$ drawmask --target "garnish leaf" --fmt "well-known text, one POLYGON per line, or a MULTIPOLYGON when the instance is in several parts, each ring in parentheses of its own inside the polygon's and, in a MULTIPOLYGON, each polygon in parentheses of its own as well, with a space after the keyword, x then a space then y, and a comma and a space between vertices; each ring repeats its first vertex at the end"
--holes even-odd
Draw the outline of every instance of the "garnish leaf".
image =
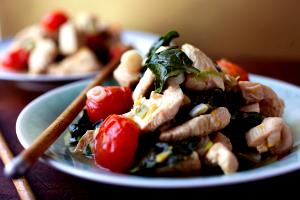
POLYGON ((176 31, 169 31, 168 33, 160 37, 158 41, 154 43, 150 49, 148 54, 147 56, 149 59, 152 55, 156 54, 154 53, 160 48, 158 47, 165 46, 169 45, 171 41, 175 38, 179 37, 179 33, 176 31))
POLYGON ((170 77, 179 75, 180 74, 185 72, 188 73, 199 73, 200 71, 192 66, 193 62, 189 59, 185 53, 176 47, 172 47, 158 53, 154 53, 148 60, 148 63, 146 63, 146 67, 150 69, 155 75, 156 76, 155 87, 155 91, 159 93, 162 91, 164 85, 166 80, 170 77))

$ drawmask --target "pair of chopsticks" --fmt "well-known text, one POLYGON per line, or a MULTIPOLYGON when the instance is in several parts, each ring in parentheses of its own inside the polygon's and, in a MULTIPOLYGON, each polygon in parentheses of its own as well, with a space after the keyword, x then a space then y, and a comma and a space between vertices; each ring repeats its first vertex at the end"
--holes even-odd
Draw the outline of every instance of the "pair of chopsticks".
POLYGON ((53 123, 41 133, 31 145, 30 147, 22 151, 21 153, 5 166, 4 173, 7 177, 14 178, 18 178, 24 175, 32 166, 37 160, 55 141, 64 131, 84 107, 86 98, 86 94, 88 90, 96 86, 101 84, 108 78, 119 63, 122 53, 131 48, 128 46, 123 46, 119 48, 121 49, 120 54, 116 55, 106 66, 104 66, 96 77, 73 101, 58 117, 53 123))
MULTIPOLYGON (((13 180, 13 184, 14 184, 17 191, 21 200, 34 200, 35 198, 33 193, 27 181, 24 177, 21 177, 21 178, 13 180)), ((1 159, 5 165, 7 164, 13 159, 13 155, 9 148, 9 147, 4 138, 1 132, 0 133, 0 155, 1 159)))

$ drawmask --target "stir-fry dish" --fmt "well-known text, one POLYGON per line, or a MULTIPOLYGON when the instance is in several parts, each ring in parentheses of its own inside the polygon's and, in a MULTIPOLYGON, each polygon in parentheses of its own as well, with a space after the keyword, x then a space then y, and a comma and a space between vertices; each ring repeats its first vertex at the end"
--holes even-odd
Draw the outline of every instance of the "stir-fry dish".
POLYGON ((129 50, 122 55, 120 64, 113 74, 120 86, 97 86, 88 91, 86 105, 78 122, 69 126, 70 135, 70 142, 74 147, 74 153, 82 154, 94 160, 98 166, 111 171, 147 176, 183 176, 228 174, 265 165, 280 159, 292 150, 293 142, 293 134, 282 116, 284 109, 284 103, 270 87, 259 83, 249 81, 248 73, 239 66, 224 59, 215 62, 196 47, 190 44, 184 44, 180 46, 171 46, 171 41, 180 35, 175 31, 171 31, 154 43, 145 59, 135 50, 129 50))
POLYGON ((94 72, 100 70, 102 66, 108 63, 117 52, 120 45, 120 27, 115 24, 106 24, 100 20, 96 15, 85 12, 81 12, 72 18, 62 11, 51 11, 43 16, 40 23, 26 27, 14 36, 11 46, 1 60, 0 66, 6 69, 17 72, 27 72, 31 74, 51 74, 58 75, 81 74, 94 72))

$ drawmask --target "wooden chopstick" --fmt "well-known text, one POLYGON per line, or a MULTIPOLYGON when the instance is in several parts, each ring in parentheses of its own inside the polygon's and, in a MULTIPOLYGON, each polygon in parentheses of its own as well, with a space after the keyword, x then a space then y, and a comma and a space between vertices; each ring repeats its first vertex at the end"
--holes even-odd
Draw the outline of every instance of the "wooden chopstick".
MULTIPOLYGON (((35 198, 35 197, 27 181, 24 177, 21 177, 21 178, 13 180, 13 184, 14 184, 17 191, 21 200, 34 200, 35 198)), ((1 159, 5 165, 9 163, 13 158, 13 155, 10 149, 1 132, 0 133, 0 155, 1 159)))
MULTIPOLYGON (((13 178, 17 178, 24 175, 31 167, 36 161, 55 141, 64 131, 68 126, 74 119, 83 108, 85 104, 86 96, 87 91, 93 87, 101 84, 108 78, 119 63, 122 52, 105 66, 103 68, 91 83, 77 96, 69 106, 65 109, 49 127, 42 132, 30 146, 30 147, 24 150, 8 164, 5 167, 4 174, 8 177, 13 178)), ((121 51, 124 52, 130 48, 129 46, 124 46, 121 51)))

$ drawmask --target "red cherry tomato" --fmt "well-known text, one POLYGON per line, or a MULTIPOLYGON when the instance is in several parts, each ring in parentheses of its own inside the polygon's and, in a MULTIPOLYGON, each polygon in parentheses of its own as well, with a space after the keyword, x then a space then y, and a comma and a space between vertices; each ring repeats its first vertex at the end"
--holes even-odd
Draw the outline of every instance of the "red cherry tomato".
POLYGON ((117 172, 124 172, 130 168, 133 162, 138 143, 138 139, 140 132, 139 127, 131 120, 122 116, 117 115, 113 114, 106 118, 106 119, 98 130, 99 131, 95 139, 94 149, 95 155, 95 160, 97 164, 112 171, 117 172))
POLYGON ((222 59, 217 61, 218 67, 219 65, 224 72, 235 77, 239 76, 241 78, 238 80, 243 81, 249 81, 249 76, 246 70, 245 70, 239 66, 225 59, 222 59))
POLYGON ((86 104, 87 112, 88 115, 90 120, 94 123, 102 119, 105 119, 108 115, 113 114, 120 114, 124 113, 129 110, 132 106, 133 104, 132 93, 130 89, 126 87, 114 86, 109 86, 105 87, 99 86, 97 86, 88 91, 87 96, 86 104))
POLYGON ((58 31, 59 27, 68 20, 68 18, 66 14, 64 12, 60 11, 51 11, 53 12, 46 13, 43 17, 41 21, 42 25, 46 30, 50 32, 54 32, 58 31))
POLYGON ((27 68, 29 56, 29 52, 22 48, 20 48, 11 51, 4 55, 4 56, 1 63, 3 67, 7 68, 7 69, 20 71, 24 70, 27 68))

